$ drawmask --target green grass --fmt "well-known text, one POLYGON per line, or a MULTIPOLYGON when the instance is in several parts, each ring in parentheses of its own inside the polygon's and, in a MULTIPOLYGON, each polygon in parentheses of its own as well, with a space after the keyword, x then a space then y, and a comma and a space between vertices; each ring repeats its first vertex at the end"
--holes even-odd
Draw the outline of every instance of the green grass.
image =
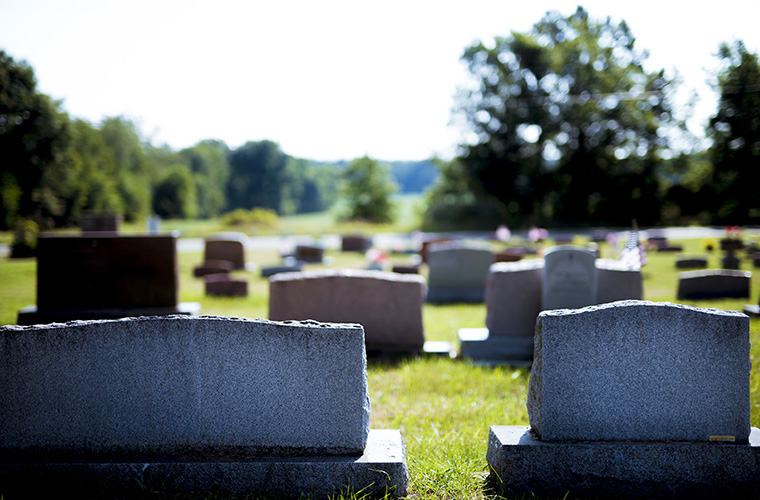
MULTIPOLYGON (((399 428, 405 438, 410 476, 410 499, 478 499, 495 498, 488 488, 485 456, 489 425, 527 425, 526 396, 529 378, 529 370, 506 367, 482 367, 463 361, 435 358, 416 357, 411 359, 369 360, 368 381, 372 407, 371 428, 399 428)), ((267 318, 268 282, 256 273, 238 272, 249 280, 249 296, 245 298, 214 298, 204 296, 202 281, 192 276, 192 268, 201 261, 201 253, 184 253, 179 256, 181 300, 201 302, 203 314, 267 318)), ((15 323, 16 309, 34 302, 35 261, 30 259, 15 261, 0 258, 0 324, 15 323)), ((485 306, 480 304, 434 305, 426 304, 422 310, 427 339, 455 341, 457 328, 485 326, 485 306)), ((644 269, 644 297, 650 300, 676 302, 678 272, 673 254, 649 252, 649 264, 644 269)), ((760 427, 760 320, 752 319, 750 324, 751 356, 753 367, 750 378, 751 402, 751 425, 760 427)), ((157 494, 135 487, 113 498, 236 498, 217 491, 198 496, 166 487, 157 494)), ((748 303, 758 303, 760 288, 758 273, 753 273, 752 298, 686 302, 694 306, 738 310, 748 303)), ((364 261, 361 254, 344 254, 329 251, 337 267, 363 267, 364 261)), ((260 266, 278 261, 277 252, 248 252, 247 259, 260 266)), ((680 242, 691 252, 700 251, 701 241, 689 240, 680 242)), ((711 267, 719 267, 719 251, 711 256, 711 267)), ((604 244, 600 250, 605 258, 612 255, 604 244)), ((745 258, 742 269, 751 270, 751 262, 745 258)), ((363 495, 348 495, 344 497, 359 500, 363 495)))

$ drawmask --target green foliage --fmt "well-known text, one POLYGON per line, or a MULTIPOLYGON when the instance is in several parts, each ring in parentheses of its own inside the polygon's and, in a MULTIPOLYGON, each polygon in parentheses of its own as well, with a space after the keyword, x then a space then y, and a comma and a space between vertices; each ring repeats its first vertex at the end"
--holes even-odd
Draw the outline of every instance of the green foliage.
POLYGON ((36 81, 32 68, 22 62, 18 62, 0 49, 0 149, 3 159, 0 165, 0 192, 2 196, 0 207, 0 229, 6 229, 14 225, 16 218, 33 217, 38 223, 47 226, 54 224, 61 211, 56 195, 57 181, 52 175, 44 176, 46 169, 54 167, 68 141, 67 129, 68 117, 58 109, 60 104, 37 92, 36 81))
POLYGON ((250 210, 242 209, 237 209, 227 213, 222 216, 221 221, 225 226, 241 227, 242 226, 256 226, 273 227, 277 225, 278 219, 278 215, 274 210, 257 207, 250 210))
POLYGON ((183 163, 187 164, 191 169, 197 190, 198 198, 198 216, 204 218, 217 216, 226 208, 226 188, 229 178, 229 165, 227 161, 229 150, 222 141, 205 140, 190 148, 180 151, 179 155, 183 163))
POLYGON ((760 179, 757 174, 760 160, 760 66, 757 55, 748 52, 741 41, 730 46, 725 44, 720 47, 719 56, 723 64, 723 69, 718 78, 720 97, 717 113, 710 121, 707 133, 713 141, 711 152, 713 167, 711 183, 703 190, 703 199, 713 201, 714 222, 732 224, 760 224, 760 179))
POLYGON ((10 258, 23 258, 34 257, 36 254, 37 240, 37 236, 39 229, 37 224, 31 220, 19 220, 16 224, 13 240, 10 246, 10 258))
POLYGON ((195 218, 198 208, 196 184, 190 171, 185 165, 176 164, 167 170, 164 177, 154 187, 152 204, 153 212, 163 218, 195 218))
POLYGON ((641 67, 645 56, 635 50, 633 36, 625 22, 615 25, 609 19, 602 24, 590 20, 586 11, 580 8, 572 15, 564 19, 558 12, 550 12, 527 33, 514 33, 508 38, 497 37, 493 47, 480 42, 466 49, 463 57, 476 83, 476 88, 459 96, 459 111, 471 130, 471 143, 464 145, 456 175, 465 177, 469 188, 477 199, 489 198, 503 207, 491 215, 506 214, 506 218, 490 220, 490 224, 507 223, 511 226, 542 224, 628 224, 634 216, 643 224, 652 224, 660 217, 656 168, 660 158, 671 155, 665 129, 683 126, 674 121, 667 93, 670 85, 663 72, 648 73, 641 67))
POLYGON ((391 195, 398 189, 392 180, 388 166, 366 156, 365 157, 353 160, 342 174, 342 192, 347 204, 346 213, 342 216, 349 220, 362 220, 379 223, 388 222, 393 219, 393 205, 391 201, 391 195))

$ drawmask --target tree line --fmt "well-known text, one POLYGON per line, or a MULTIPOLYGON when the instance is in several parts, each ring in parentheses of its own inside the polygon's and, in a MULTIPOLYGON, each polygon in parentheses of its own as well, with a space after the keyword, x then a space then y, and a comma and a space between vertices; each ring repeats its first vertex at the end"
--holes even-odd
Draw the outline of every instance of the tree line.
POLYGON ((568 17, 550 11, 530 31, 496 39, 494 44, 476 43, 466 49, 463 57, 473 78, 473 87, 457 96, 457 115, 470 135, 453 161, 439 163, 442 174, 428 197, 426 228, 492 228, 499 224, 514 226, 626 226, 635 218, 641 225, 670 224, 760 224, 760 71, 757 55, 749 53, 740 41, 722 45, 717 53, 723 67, 714 84, 720 93, 719 108, 705 131, 712 144, 708 149, 692 147, 684 122, 671 105, 677 84, 662 71, 645 71, 643 63, 647 55, 636 49, 634 35, 625 22, 593 21, 582 7, 568 17))

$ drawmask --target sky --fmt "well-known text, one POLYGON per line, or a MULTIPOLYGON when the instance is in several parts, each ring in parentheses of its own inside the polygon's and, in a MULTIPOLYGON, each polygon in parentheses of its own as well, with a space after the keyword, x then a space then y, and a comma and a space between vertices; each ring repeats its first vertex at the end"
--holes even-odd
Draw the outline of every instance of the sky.
POLYGON ((220 139, 233 149, 248 141, 273 140, 290 156, 325 161, 348 160, 366 155, 385 161, 452 157, 467 133, 452 121, 456 90, 467 84, 468 73, 460 58, 467 45, 529 30, 547 11, 556 10, 567 17, 581 4, 595 20, 626 21, 635 37, 637 49, 650 52, 646 70, 662 69, 681 80, 675 100, 684 114, 691 95, 697 96, 688 127, 699 136, 716 108, 717 96, 708 84, 718 67, 717 51, 720 43, 741 40, 752 53, 760 50, 760 4, 757 0, 710 2, 671 0, 604 1, 422 0, 303 0, 251 1, 133 0, 0 0, 0 49, 34 68, 39 91, 59 100, 68 115, 97 124, 105 117, 123 116, 137 123, 146 141, 179 150, 206 139, 220 139))

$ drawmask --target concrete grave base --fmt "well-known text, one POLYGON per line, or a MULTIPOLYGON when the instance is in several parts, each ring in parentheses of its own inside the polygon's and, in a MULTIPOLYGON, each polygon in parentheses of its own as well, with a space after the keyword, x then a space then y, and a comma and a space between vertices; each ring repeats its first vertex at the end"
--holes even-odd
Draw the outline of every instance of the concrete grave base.
POLYGON ((370 430, 364 454, 360 456, 315 456, 248 459, 244 457, 216 458, 207 461, 149 460, 126 460, 31 463, 5 462, 0 459, 0 481, 6 494, 17 492, 23 496, 45 488, 60 492, 61 481, 75 480, 78 487, 85 487, 89 484, 108 487, 120 487, 136 480, 146 485, 164 483, 197 491, 209 490, 213 487, 238 493, 259 492, 293 495, 303 494, 322 498, 350 489, 355 492, 361 490, 381 497, 387 490, 395 497, 407 496, 408 475, 405 446, 399 430, 370 430))
POLYGON ((460 328, 458 332, 460 344, 460 357, 471 359, 477 364, 487 364, 491 365, 500 364, 516 366, 529 366, 532 362, 534 350, 534 337, 520 337, 490 336, 488 328, 460 328))
POLYGON ((760 305, 745 305, 743 309, 744 313, 751 317, 756 317, 760 316, 760 305))
POLYGON ((491 426, 487 454, 487 459, 495 485, 503 495, 542 495, 561 498, 569 491, 572 498, 756 498, 760 487, 760 429, 752 428, 748 444, 672 442, 555 442, 549 443, 536 440, 527 426, 491 426))
POLYGON ((118 319, 128 317, 157 316, 184 315, 196 316, 200 314, 201 308, 200 302, 185 302, 174 306, 127 308, 117 308, 82 310, 44 311, 39 311, 37 306, 32 305, 19 309, 17 323, 21 325, 29 325, 55 323, 64 323, 77 320, 103 320, 118 319))

